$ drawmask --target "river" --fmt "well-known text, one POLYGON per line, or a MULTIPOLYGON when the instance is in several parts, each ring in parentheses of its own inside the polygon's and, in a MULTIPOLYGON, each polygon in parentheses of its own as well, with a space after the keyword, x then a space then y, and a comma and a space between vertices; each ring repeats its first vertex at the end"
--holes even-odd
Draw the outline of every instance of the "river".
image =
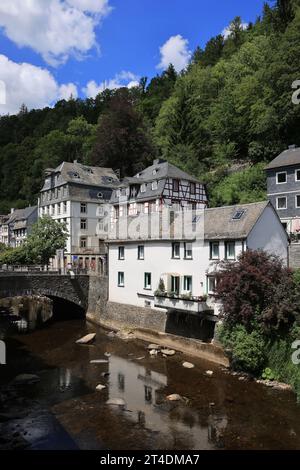
POLYGON ((293 393, 273 390, 255 382, 242 380, 219 366, 178 353, 172 357, 150 357, 146 344, 138 340, 125 341, 109 335, 106 331, 80 319, 49 323, 45 328, 23 335, 13 335, 7 342, 7 365, 0 366, 0 448, 59 449, 156 449, 300 449, 300 408, 293 393), (17 386, 12 382, 15 376, 22 373, 37 374, 41 381, 30 385, 17 386), (89 332, 97 332, 96 341, 91 345, 79 345, 74 341, 89 332), (105 404, 109 398, 123 398, 126 403, 125 409, 105 404), (175 393, 187 398, 181 402, 169 402, 165 397, 175 393), (184 360, 195 364, 194 369, 186 369, 181 365, 184 360), (94 359, 104 359, 106 363, 90 364, 94 359), (100 391, 94 390, 99 383, 107 387, 100 391), (207 369, 214 371, 212 377, 206 374, 207 369))

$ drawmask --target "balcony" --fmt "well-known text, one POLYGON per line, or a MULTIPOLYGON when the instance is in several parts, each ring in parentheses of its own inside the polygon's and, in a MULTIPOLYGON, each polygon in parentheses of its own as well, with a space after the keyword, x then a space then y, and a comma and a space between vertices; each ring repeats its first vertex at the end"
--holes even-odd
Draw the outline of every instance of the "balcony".
POLYGON ((199 313, 206 312, 211 310, 207 304, 205 297, 192 297, 180 295, 173 294, 155 293, 154 301, 155 307, 164 308, 168 310, 176 310, 194 313, 199 313))
POLYGON ((106 254, 106 249, 104 245, 104 244, 100 246, 98 245, 85 247, 73 246, 71 248, 71 252, 72 254, 83 255, 102 255, 106 254))

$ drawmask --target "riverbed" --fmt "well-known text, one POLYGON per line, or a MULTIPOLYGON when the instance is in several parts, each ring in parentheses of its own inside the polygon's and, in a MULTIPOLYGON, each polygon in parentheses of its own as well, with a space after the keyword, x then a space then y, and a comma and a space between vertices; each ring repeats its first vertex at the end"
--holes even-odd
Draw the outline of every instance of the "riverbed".
POLYGON ((125 341, 92 324, 77 319, 50 323, 42 329, 23 335, 13 335, 7 342, 7 365, 0 366, 0 448, 53 449, 101 449, 118 450, 150 449, 154 450, 211 449, 300 449, 300 408, 293 393, 275 390, 234 375, 222 367, 178 352, 173 357, 150 356, 145 343, 136 339, 125 341), (25 373, 37 375, 39 379, 37 383, 17 385, 12 381, 16 376, 25 373), (81 345, 74 343, 77 339, 90 332, 97 332, 96 341, 90 345, 81 345), (123 407, 109 405, 106 401, 120 397, 127 404, 123 407), (180 394, 182 401, 170 402, 165 398, 171 394, 180 394), (185 360, 193 363, 195 367, 188 370, 181 365, 185 360), (100 392, 95 389, 98 384, 105 386, 100 392), (89 363, 94 360, 104 360, 99 363, 89 363), (214 373, 208 376, 206 370, 210 370, 214 373))

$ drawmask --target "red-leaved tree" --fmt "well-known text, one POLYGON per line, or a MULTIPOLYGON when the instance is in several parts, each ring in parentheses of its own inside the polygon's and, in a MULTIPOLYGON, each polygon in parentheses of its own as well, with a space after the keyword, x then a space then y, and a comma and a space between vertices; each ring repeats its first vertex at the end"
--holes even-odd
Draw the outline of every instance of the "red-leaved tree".
POLYGON ((292 271, 283 265, 279 258, 260 250, 256 251, 249 250, 239 256, 237 262, 223 261, 219 263, 216 286, 215 299, 222 303, 222 312, 225 322, 230 325, 242 324, 250 330, 255 325, 259 324, 267 331, 282 330, 291 325, 300 314, 300 294, 294 281, 292 271))

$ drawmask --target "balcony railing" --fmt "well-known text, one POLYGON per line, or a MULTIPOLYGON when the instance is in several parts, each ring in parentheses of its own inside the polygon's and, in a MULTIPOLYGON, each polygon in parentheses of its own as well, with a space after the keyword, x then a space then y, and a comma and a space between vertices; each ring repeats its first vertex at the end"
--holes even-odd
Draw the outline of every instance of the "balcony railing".
POLYGON ((195 297, 182 295, 162 293, 158 294, 156 292, 155 297, 155 306, 161 308, 165 308, 169 310, 178 310, 196 313, 206 312, 206 311, 210 310, 205 297, 195 297))

